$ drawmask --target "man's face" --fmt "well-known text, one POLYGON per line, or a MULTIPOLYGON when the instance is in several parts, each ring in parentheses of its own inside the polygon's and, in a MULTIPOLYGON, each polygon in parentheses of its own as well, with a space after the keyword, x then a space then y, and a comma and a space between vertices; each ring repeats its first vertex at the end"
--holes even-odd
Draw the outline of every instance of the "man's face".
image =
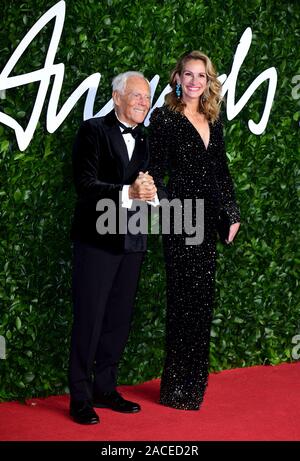
POLYGON ((151 97, 150 96, 150 89, 148 84, 142 77, 132 76, 127 79, 126 86, 123 94, 117 91, 113 91, 113 97, 117 114, 120 120, 132 126, 143 122, 150 108, 151 97))

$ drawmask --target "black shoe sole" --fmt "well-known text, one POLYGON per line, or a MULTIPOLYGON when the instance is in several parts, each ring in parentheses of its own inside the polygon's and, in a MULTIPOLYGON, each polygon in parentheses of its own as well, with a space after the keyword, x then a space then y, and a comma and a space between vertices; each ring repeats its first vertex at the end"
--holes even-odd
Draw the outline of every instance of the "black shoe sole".
POLYGON ((100 423, 100 419, 93 419, 89 421, 84 421, 79 418, 75 415, 70 412, 70 416, 73 421, 79 424, 86 425, 92 425, 100 423))
POLYGON ((73 421, 79 424, 84 425, 94 425, 100 423, 100 421, 98 420, 88 422, 84 422, 74 417, 71 417, 73 421))
POLYGON ((137 413, 142 410, 140 409, 128 410, 124 410, 116 409, 108 405, 104 404, 97 403, 93 403, 93 407, 98 408, 104 408, 111 409, 113 411, 121 413, 126 413, 128 414, 133 413, 137 413))

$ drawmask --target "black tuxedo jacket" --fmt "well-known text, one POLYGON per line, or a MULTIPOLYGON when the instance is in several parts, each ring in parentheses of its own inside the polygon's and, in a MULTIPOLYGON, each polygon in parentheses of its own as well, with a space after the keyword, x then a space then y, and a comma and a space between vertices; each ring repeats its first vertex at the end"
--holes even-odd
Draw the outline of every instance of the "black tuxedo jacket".
MULTIPOLYGON (((127 231, 126 235, 118 233, 118 220, 117 224, 117 233, 101 235, 97 232, 96 223, 101 212, 96 211, 96 204, 101 199, 112 199, 116 205, 116 213, 121 205, 120 196, 123 186, 132 184, 137 177, 139 171, 146 171, 149 163, 149 154, 147 138, 139 127, 139 134, 135 141, 135 148, 131 160, 129 161, 127 149, 114 110, 109 113, 103 117, 90 119, 82 123, 75 140, 73 151, 73 166, 74 182, 77 195, 77 199, 71 232, 71 238, 117 253, 142 251, 146 251, 146 235, 140 234, 132 235, 127 231)), ((129 219, 133 212, 128 212, 129 219)))

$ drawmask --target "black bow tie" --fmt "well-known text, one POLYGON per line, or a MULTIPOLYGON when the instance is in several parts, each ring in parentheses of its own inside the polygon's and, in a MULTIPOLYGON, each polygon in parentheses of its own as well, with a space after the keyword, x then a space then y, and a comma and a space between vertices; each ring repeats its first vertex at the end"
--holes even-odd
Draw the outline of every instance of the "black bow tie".
POLYGON ((126 127, 123 123, 119 122, 119 125, 122 129, 123 127, 122 135, 129 133, 135 138, 137 138, 139 134, 139 126, 133 127, 135 128, 130 127, 126 127))

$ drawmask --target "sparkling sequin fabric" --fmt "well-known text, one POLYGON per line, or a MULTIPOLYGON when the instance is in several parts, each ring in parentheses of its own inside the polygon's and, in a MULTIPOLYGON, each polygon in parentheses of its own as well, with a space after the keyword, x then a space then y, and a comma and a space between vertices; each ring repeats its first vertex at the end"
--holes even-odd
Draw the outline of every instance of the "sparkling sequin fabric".
POLYGON ((210 333, 212 317, 216 260, 216 220, 220 207, 225 209, 232 223, 240 221, 239 211, 235 201, 234 191, 226 160, 222 126, 220 120, 210 125, 210 140, 206 150, 202 139, 195 128, 183 114, 170 110, 165 106, 152 112, 149 137, 150 149, 150 163, 149 172, 154 178, 160 198, 164 195, 170 200, 175 198, 184 199, 204 199, 204 241, 199 245, 186 245, 185 233, 176 236, 174 232, 169 235, 163 235, 163 241, 167 282, 166 354, 165 363, 161 382, 160 403, 171 407, 188 410, 198 410, 203 399, 207 383, 210 333), (167 174, 168 180, 166 186, 163 181, 167 174))

